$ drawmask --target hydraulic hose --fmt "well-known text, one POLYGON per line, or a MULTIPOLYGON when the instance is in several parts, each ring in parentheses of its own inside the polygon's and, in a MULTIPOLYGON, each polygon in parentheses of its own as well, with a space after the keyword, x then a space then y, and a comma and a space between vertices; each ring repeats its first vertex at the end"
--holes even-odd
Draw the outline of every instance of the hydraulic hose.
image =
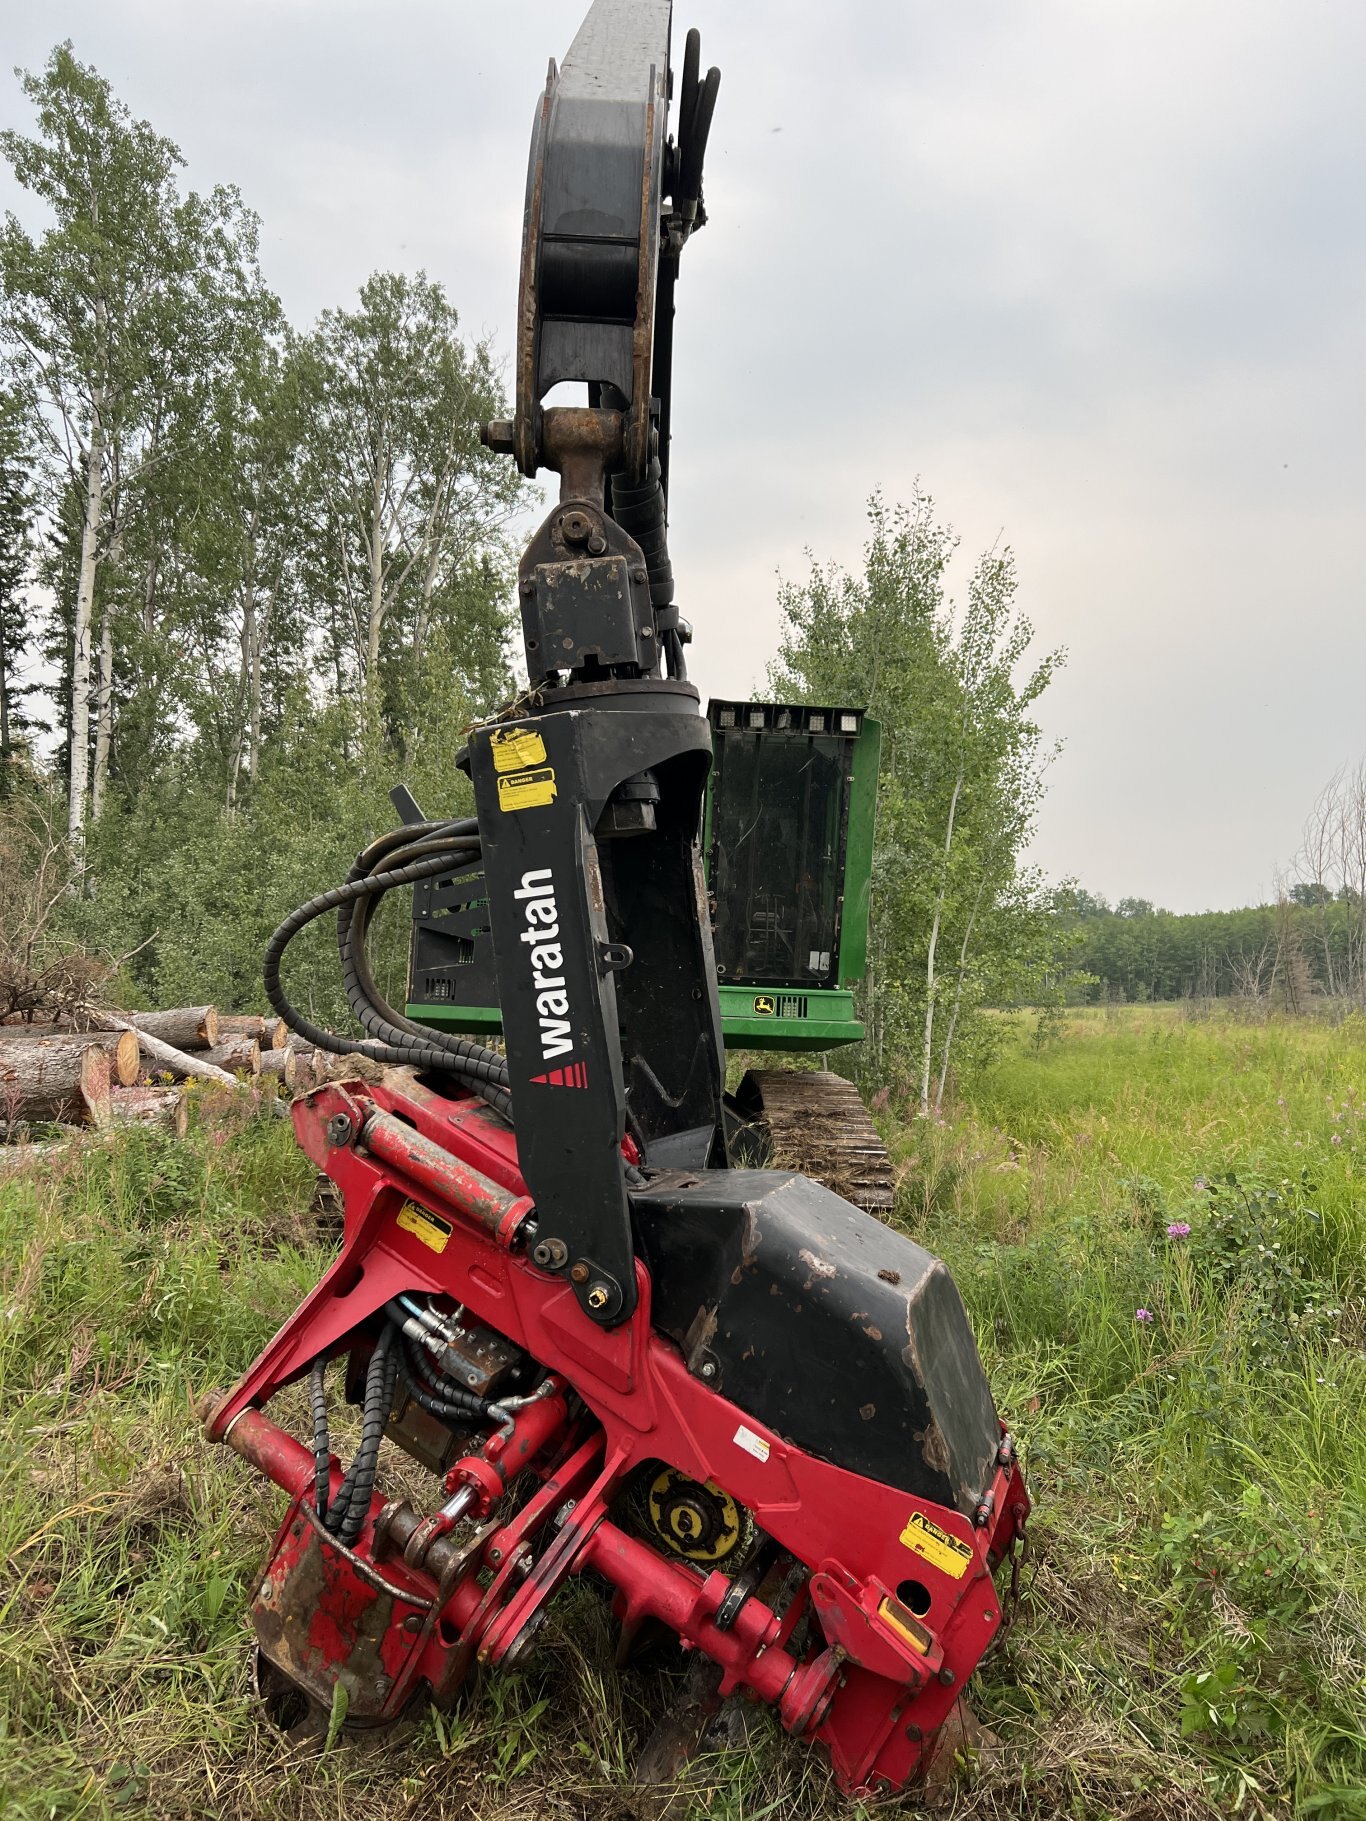
POLYGON ((329 1531, 348 1547, 358 1539, 368 1513, 378 1465, 378 1453, 392 1405, 399 1361, 397 1339, 392 1323, 386 1324, 377 1342, 367 1368, 361 1436, 357 1452, 323 1520, 329 1531))
POLYGON ((315 1468, 315 1501, 318 1517, 326 1523, 328 1513, 330 1482, 330 1439, 325 1380, 328 1356, 321 1354, 313 1361, 309 1383, 310 1405, 313 1427, 313 1445, 315 1468))
POLYGON ((492 1403, 447 1381, 438 1392, 422 1375, 415 1348, 405 1346, 400 1349, 398 1360, 399 1378, 410 1396, 428 1413, 445 1420, 466 1423, 473 1419, 485 1421, 497 1420, 492 1403))
POLYGON ((389 891, 430 878, 468 871, 479 863, 480 851, 475 823, 430 823, 394 831, 373 843, 359 857, 345 883, 300 905, 274 932, 267 947, 263 972, 267 995, 273 1008, 296 1033, 330 1053, 363 1055, 376 1062, 450 1072, 511 1122, 511 1106, 506 1059, 478 1043, 416 1025, 386 1003, 374 982, 365 949, 365 938, 374 905, 389 891), (317 1025, 288 1000, 280 980, 283 952, 301 929, 333 910, 338 913, 338 936, 348 1003, 370 1036, 364 1040, 346 1039, 317 1025))

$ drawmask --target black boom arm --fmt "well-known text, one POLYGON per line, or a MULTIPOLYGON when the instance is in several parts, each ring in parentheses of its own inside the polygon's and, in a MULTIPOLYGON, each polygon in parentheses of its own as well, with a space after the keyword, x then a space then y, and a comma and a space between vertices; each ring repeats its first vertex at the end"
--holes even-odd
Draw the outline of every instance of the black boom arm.
POLYGON ((470 750, 519 1160, 537 1209, 536 1263, 564 1274, 587 1314, 607 1326, 629 1316, 638 1294, 628 1193, 642 1171, 723 1166, 721 1034, 698 839, 711 745, 696 691, 686 680, 666 537, 667 424, 674 285, 682 246, 704 219, 700 171, 720 74, 700 78, 697 33, 689 34, 679 94, 678 139, 668 137, 670 0, 596 0, 561 69, 553 64, 533 127, 520 280, 515 419, 486 426, 488 446, 513 455, 524 472, 558 471, 561 499, 526 549, 518 574, 530 696, 515 715, 475 731, 470 750), (547 394, 564 380, 587 386, 586 405, 546 407, 547 394))

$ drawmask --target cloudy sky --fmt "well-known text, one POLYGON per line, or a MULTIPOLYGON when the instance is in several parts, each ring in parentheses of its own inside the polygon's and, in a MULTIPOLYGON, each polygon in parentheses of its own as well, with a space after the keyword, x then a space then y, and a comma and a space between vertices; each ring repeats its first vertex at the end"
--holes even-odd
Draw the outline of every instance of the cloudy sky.
MULTIPOLYGON (((1366 5, 1346 0, 680 0, 675 31, 696 23, 724 81, 707 171, 711 225, 688 252, 679 299, 673 510, 674 567, 698 636, 693 671, 715 693, 744 693, 759 679, 776 634, 776 576, 801 574, 806 555, 857 563, 870 490, 906 498, 918 477, 963 539, 963 562, 1001 536, 1013 547, 1040 646, 1065 644, 1069 665, 1042 705, 1050 733, 1064 741, 1034 855, 1052 874, 1189 910, 1243 901, 1266 890, 1324 779, 1366 751, 1366 108, 1366 5)), ((1 62, 36 67, 63 36, 186 154, 193 185, 235 181, 262 218, 266 272, 297 323, 350 296, 373 268, 423 269, 446 284, 469 326, 510 350, 527 139, 548 56, 566 51, 587 0, 9 0, 0 29, 1 62)), ((28 124, 16 87, 4 84, 0 121, 28 124)))

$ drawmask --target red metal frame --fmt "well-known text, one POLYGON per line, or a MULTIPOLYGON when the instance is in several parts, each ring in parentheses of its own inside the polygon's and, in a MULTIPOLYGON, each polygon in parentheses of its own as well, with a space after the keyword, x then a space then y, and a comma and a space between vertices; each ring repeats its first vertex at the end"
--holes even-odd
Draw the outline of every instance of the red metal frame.
POLYGON ((615 1609, 628 1628, 650 1615, 722 1666, 722 1693, 739 1688, 776 1706, 788 1730, 823 1741, 846 1790, 873 1791, 904 1786, 1002 1622, 992 1571, 1009 1555, 1030 1503, 1008 1443, 977 1521, 807 1455, 689 1374, 675 1345, 650 1326, 650 1276, 638 1263, 639 1303, 632 1320, 609 1332, 587 1320, 568 1285, 532 1264, 517 1235, 531 1212, 511 1131, 477 1100, 449 1101, 392 1077, 384 1084, 329 1084, 293 1108, 299 1143, 344 1192, 344 1245, 327 1274, 234 1390, 205 1413, 209 1436, 229 1443, 293 1497, 257 1594, 254 1617, 264 1653, 321 1700, 344 1678, 352 1723, 393 1719, 424 1683, 438 1702, 452 1697, 472 1662, 514 1662, 527 1647, 553 1593, 569 1574, 595 1570, 616 1587, 615 1609), (263 1414, 263 1405, 323 1353, 339 1352, 399 1293, 450 1297, 521 1347, 576 1394, 587 1414, 558 1394, 520 1410, 510 1439, 493 1438, 447 1476, 447 1490, 473 1485, 490 1520, 462 1547, 421 1515, 375 1495, 362 1534, 350 1550, 325 1533, 312 1510, 314 1457, 263 1414), (732 1580, 666 1557, 613 1522, 609 1508, 632 1469, 654 1459, 722 1488, 784 1549, 812 1571, 803 1593, 781 1619, 759 1596, 726 1603, 732 1580), (901 1541, 915 1512, 960 1546, 932 1551, 958 1567, 954 1574, 901 1541), (501 1484, 522 1471, 542 1482, 514 1516, 499 1519, 501 1484), (802 1609, 816 1620, 801 1658, 787 1647, 802 1609), (915 1613, 897 1594, 914 1581, 915 1613), (398 1220, 414 1204, 428 1216, 398 1220))

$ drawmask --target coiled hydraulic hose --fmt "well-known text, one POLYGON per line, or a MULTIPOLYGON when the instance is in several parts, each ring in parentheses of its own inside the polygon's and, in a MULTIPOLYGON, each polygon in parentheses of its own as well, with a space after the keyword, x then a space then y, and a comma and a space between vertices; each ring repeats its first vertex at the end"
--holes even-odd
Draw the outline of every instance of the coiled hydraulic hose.
POLYGON ((409 1346, 398 1325, 391 1320, 384 1325, 368 1361, 363 1402, 362 1429, 357 1452, 334 1497, 330 1499, 331 1445, 326 1390, 327 1355, 318 1355, 310 1369, 309 1388, 313 1433, 315 1510, 328 1531, 349 1547, 358 1539, 368 1514, 377 1470, 379 1447, 392 1410, 395 1391, 399 1380, 415 1402, 438 1419, 464 1427, 473 1421, 510 1427, 511 1412, 527 1399, 511 1399, 505 1407, 458 1385, 415 1346, 409 1346))
POLYGON ((365 940, 374 907, 387 892, 428 879, 473 870, 481 861, 477 827, 473 820, 407 826, 378 839, 359 856, 345 883, 312 899, 292 913, 271 936, 264 959, 264 984, 272 1007, 294 1031, 318 1047, 335 1054, 358 1054, 380 1063, 449 1072, 511 1122, 511 1103, 506 1058, 478 1043, 418 1025, 390 1006, 379 992, 367 959, 365 940), (344 981, 351 1010, 370 1035, 364 1041, 342 1037, 313 1023, 286 997, 281 980, 282 957, 291 940, 308 924, 335 910, 344 981))
POLYGON ((410 1396, 427 1412, 444 1420, 466 1423, 473 1419, 488 1421, 497 1420, 497 1413, 491 1402, 444 1379, 439 1393, 426 1378, 422 1370, 424 1363, 418 1349, 411 1344, 400 1347, 398 1358, 398 1370, 400 1379, 410 1396))
POLYGON ((314 1428, 315 1482, 316 1509, 328 1531, 349 1547, 358 1539, 369 1510, 378 1464, 379 1448, 392 1407, 399 1363, 397 1334, 391 1323, 385 1325, 371 1355, 366 1374, 361 1435, 356 1454, 339 1487, 335 1498, 328 1502, 327 1491, 330 1474, 330 1444, 325 1393, 325 1356, 315 1360, 309 1379, 314 1428))

